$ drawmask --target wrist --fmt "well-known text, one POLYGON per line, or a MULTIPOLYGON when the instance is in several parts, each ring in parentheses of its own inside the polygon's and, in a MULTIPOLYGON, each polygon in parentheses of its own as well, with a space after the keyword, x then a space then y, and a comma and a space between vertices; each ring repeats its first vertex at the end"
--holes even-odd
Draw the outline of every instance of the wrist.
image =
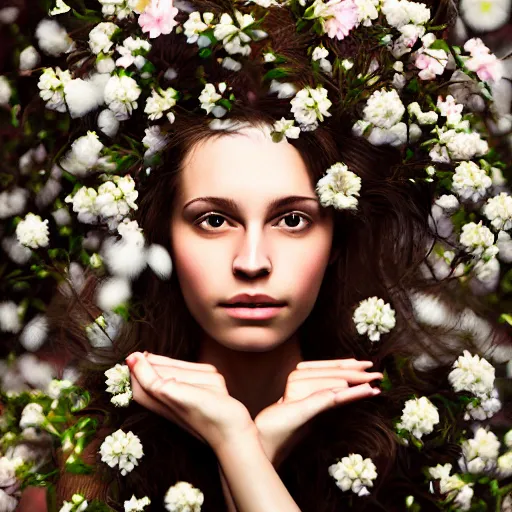
POLYGON ((228 452, 233 452, 237 450, 242 449, 246 446, 257 447, 263 450, 259 437, 258 432, 254 424, 251 422, 241 428, 237 427, 232 428, 227 431, 222 433, 214 443, 211 443, 211 447, 218 457, 221 454, 228 452))

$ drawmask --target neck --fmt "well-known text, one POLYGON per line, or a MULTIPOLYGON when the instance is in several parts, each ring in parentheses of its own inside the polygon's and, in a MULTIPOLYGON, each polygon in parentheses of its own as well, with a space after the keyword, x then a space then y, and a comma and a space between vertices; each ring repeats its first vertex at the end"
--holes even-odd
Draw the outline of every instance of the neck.
POLYGON ((271 351, 263 352, 246 352, 230 349, 208 337, 203 340, 201 344, 198 362, 213 364, 224 377, 229 394, 244 404, 254 420, 260 411, 279 400, 284 393, 288 376, 302 359, 298 337, 294 334, 292 337, 271 351))

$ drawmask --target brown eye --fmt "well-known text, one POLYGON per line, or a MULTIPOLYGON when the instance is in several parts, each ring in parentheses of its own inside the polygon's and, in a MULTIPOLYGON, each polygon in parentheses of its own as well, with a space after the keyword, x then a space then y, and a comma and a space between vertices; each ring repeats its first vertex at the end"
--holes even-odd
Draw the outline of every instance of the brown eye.
POLYGON ((201 222, 197 225, 201 226, 203 223, 207 222, 208 226, 212 228, 220 228, 226 219, 222 216, 217 214, 210 214, 203 218, 201 222))

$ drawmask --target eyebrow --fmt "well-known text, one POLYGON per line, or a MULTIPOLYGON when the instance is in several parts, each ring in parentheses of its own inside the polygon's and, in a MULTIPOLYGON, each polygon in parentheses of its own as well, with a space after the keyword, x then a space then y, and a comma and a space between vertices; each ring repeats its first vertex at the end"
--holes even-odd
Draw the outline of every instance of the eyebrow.
MULTIPOLYGON (((239 213, 240 209, 236 201, 226 198, 210 196, 196 198, 188 202, 184 207, 184 209, 196 202, 202 201, 211 203, 223 208, 232 210, 239 213)), ((313 201, 319 204, 318 198, 306 196, 289 196, 285 197, 279 198, 272 200, 268 209, 272 212, 282 207, 305 201, 313 201)))

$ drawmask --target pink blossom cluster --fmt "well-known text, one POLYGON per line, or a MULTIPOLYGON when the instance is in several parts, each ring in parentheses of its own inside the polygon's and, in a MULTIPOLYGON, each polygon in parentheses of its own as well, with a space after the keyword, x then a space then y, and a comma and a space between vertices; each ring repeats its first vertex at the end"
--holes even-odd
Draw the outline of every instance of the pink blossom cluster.
POLYGON ((141 27, 143 32, 149 32, 149 37, 154 38, 158 37, 162 34, 170 34, 175 26, 177 25, 175 18, 179 11, 173 4, 173 0, 151 0, 143 12, 139 17, 138 22, 141 27))
POLYGON ((325 28, 328 36, 332 38, 336 37, 340 40, 344 39, 350 32, 354 28, 358 25, 359 15, 359 11, 357 6, 353 0, 330 0, 326 5, 327 8, 326 13, 329 17, 325 23, 325 28))
POLYGON ((470 53, 470 56, 465 63, 466 67, 471 71, 476 72, 477 76, 483 81, 495 82, 500 80, 503 75, 503 67, 502 63, 490 50, 483 42, 480 38, 472 38, 465 43, 464 50, 470 53))

